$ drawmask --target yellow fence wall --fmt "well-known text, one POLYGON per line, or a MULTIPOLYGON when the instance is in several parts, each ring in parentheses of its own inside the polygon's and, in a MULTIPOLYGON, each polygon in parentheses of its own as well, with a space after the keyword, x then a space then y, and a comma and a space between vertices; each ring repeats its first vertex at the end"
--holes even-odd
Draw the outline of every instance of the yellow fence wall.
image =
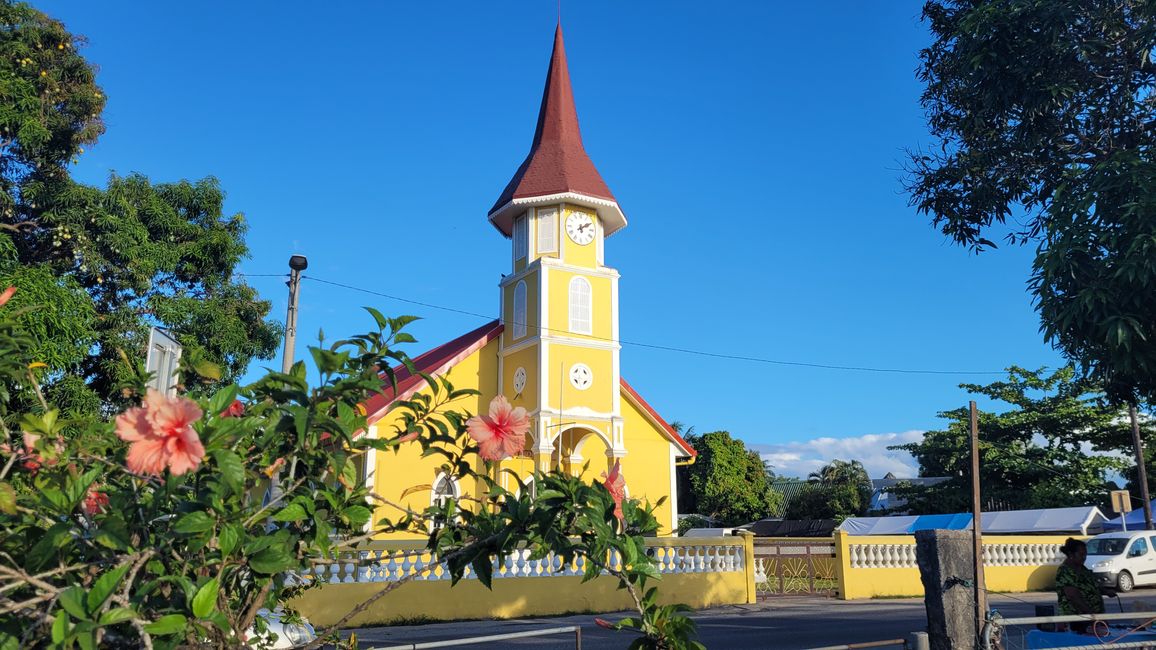
MULTIPOLYGON (((633 609, 633 601, 626 591, 618 589, 618 579, 603 575, 583 584, 580 576, 502 577, 499 570, 493 580, 493 590, 488 590, 471 575, 452 587, 447 579, 414 580, 397 586, 347 623, 348 628, 417 619, 451 620, 553 615, 577 612, 606 612, 633 609)), ((646 540, 660 560, 661 580, 647 584, 658 587, 660 601, 664 603, 683 603, 695 608, 754 602, 756 597, 752 567, 753 553, 752 537, 747 536, 708 540, 665 538, 646 540), (730 570, 706 570, 709 566, 700 562, 725 554, 718 549, 726 550, 730 570)), ((340 576, 319 572, 320 579, 342 580, 309 590, 291 603, 316 626, 331 626, 355 607, 388 586, 391 581, 364 581, 353 572, 343 570, 340 576)), ((401 553, 411 553, 397 543, 379 544, 380 549, 392 567, 401 553)), ((415 557, 428 559, 428 554, 420 554, 415 557)))
MULTIPOLYGON (((837 530, 834 534, 840 599, 848 600, 881 597, 920 597, 924 595, 919 571, 915 561, 915 540, 913 536, 853 536, 837 530)), ((1069 536, 988 535, 983 538, 986 588, 990 591, 1005 592, 1021 592, 1054 588, 1054 577, 1061 560, 1059 548, 1069 536)))

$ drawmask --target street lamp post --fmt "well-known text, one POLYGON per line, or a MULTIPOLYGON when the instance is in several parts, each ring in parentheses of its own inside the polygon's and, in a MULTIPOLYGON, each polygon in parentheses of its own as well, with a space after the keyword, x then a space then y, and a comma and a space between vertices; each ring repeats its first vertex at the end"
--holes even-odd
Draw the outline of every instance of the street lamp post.
POLYGON ((301 273, 307 268, 308 264, 307 258, 302 255, 293 255, 289 260, 290 273, 287 285, 289 289, 289 295, 285 329, 285 337, 282 368, 283 373, 289 373, 294 362, 297 326, 298 303, 301 273))

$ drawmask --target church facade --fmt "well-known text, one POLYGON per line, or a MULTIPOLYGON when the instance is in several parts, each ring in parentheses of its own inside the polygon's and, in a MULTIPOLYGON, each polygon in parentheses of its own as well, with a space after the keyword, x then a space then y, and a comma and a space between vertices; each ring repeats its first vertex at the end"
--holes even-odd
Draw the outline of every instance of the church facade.
MULTIPOLYGON (((628 497, 655 503, 667 499, 656 512, 662 535, 670 534, 677 525, 675 466, 692 460, 695 452, 623 377, 620 362, 618 293, 619 273, 605 264, 605 240, 628 224, 611 191, 583 149, 560 25, 557 30, 531 151, 488 213, 489 222, 511 243, 510 270, 500 282, 501 317, 413 359, 416 367, 426 374, 447 377, 456 388, 473 388, 480 394, 449 404, 449 408, 485 414, 492 397, 504 394, 513 406, 526 408, 532 426, 521 455, 501 461, 499 477, 508 490, 530 489, 534 470, 559 469, 592 480, 620 460, 628 497)), ((420 510, 441 499, 475 495, 476 486, 441 471, 436 457, 422 458, 416 445, 402 445, 398 451, 369 452, 363 472, 372 489, 386 499, 420 510), (410 491, 410 487, 428 484, 429 490, 410 491)), ((373 396, 366 404, 370 436, 389 436, 397 417, 390 406, 429 388, 422 379, 400 369, 396 390, 373 396)), ((399 514, 381 505, 373 520, 399 514)))

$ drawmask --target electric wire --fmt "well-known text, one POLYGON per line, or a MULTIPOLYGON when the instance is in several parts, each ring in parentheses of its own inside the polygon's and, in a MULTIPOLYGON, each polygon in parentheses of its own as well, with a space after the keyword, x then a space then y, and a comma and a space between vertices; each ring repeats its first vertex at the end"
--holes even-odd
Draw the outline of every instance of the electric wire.
MULTIPOLYGON (((771 359, 751 356, 721 353, 621 339, 616 341, 605 337, 590 336, 591 339, 628 346, 713 358, 759 363, 782 366, 814 368, 828 370, 899 374, 936 375, 1003 375, 1007 371, 942 370, 898 368, 883 368, 864 366, 841 365, 771 359)), ((381 297, 400 302, 448 312, 491 320, 492 316, 471 311, 420 301, 344 283, 324 279, 314 276, 302 275, 302 279, 381 297)), ((569 333, 568 330, 543 327, 535 327, 540 330, 557 333, 569 333)))

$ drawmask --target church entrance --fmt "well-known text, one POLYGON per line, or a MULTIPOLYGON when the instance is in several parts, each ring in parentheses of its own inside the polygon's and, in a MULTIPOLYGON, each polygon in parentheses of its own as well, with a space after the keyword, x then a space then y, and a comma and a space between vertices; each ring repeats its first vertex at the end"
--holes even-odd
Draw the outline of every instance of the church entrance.
POLYGON ((610 446, 600 432, 584 427, 573 427, 565 430, 555 439, 551 456, 551 468, 559 469, 571 475, 580 477, 587 481, 600 478, 602 473, 608 471, 609 465, 608 451, 610 446))

